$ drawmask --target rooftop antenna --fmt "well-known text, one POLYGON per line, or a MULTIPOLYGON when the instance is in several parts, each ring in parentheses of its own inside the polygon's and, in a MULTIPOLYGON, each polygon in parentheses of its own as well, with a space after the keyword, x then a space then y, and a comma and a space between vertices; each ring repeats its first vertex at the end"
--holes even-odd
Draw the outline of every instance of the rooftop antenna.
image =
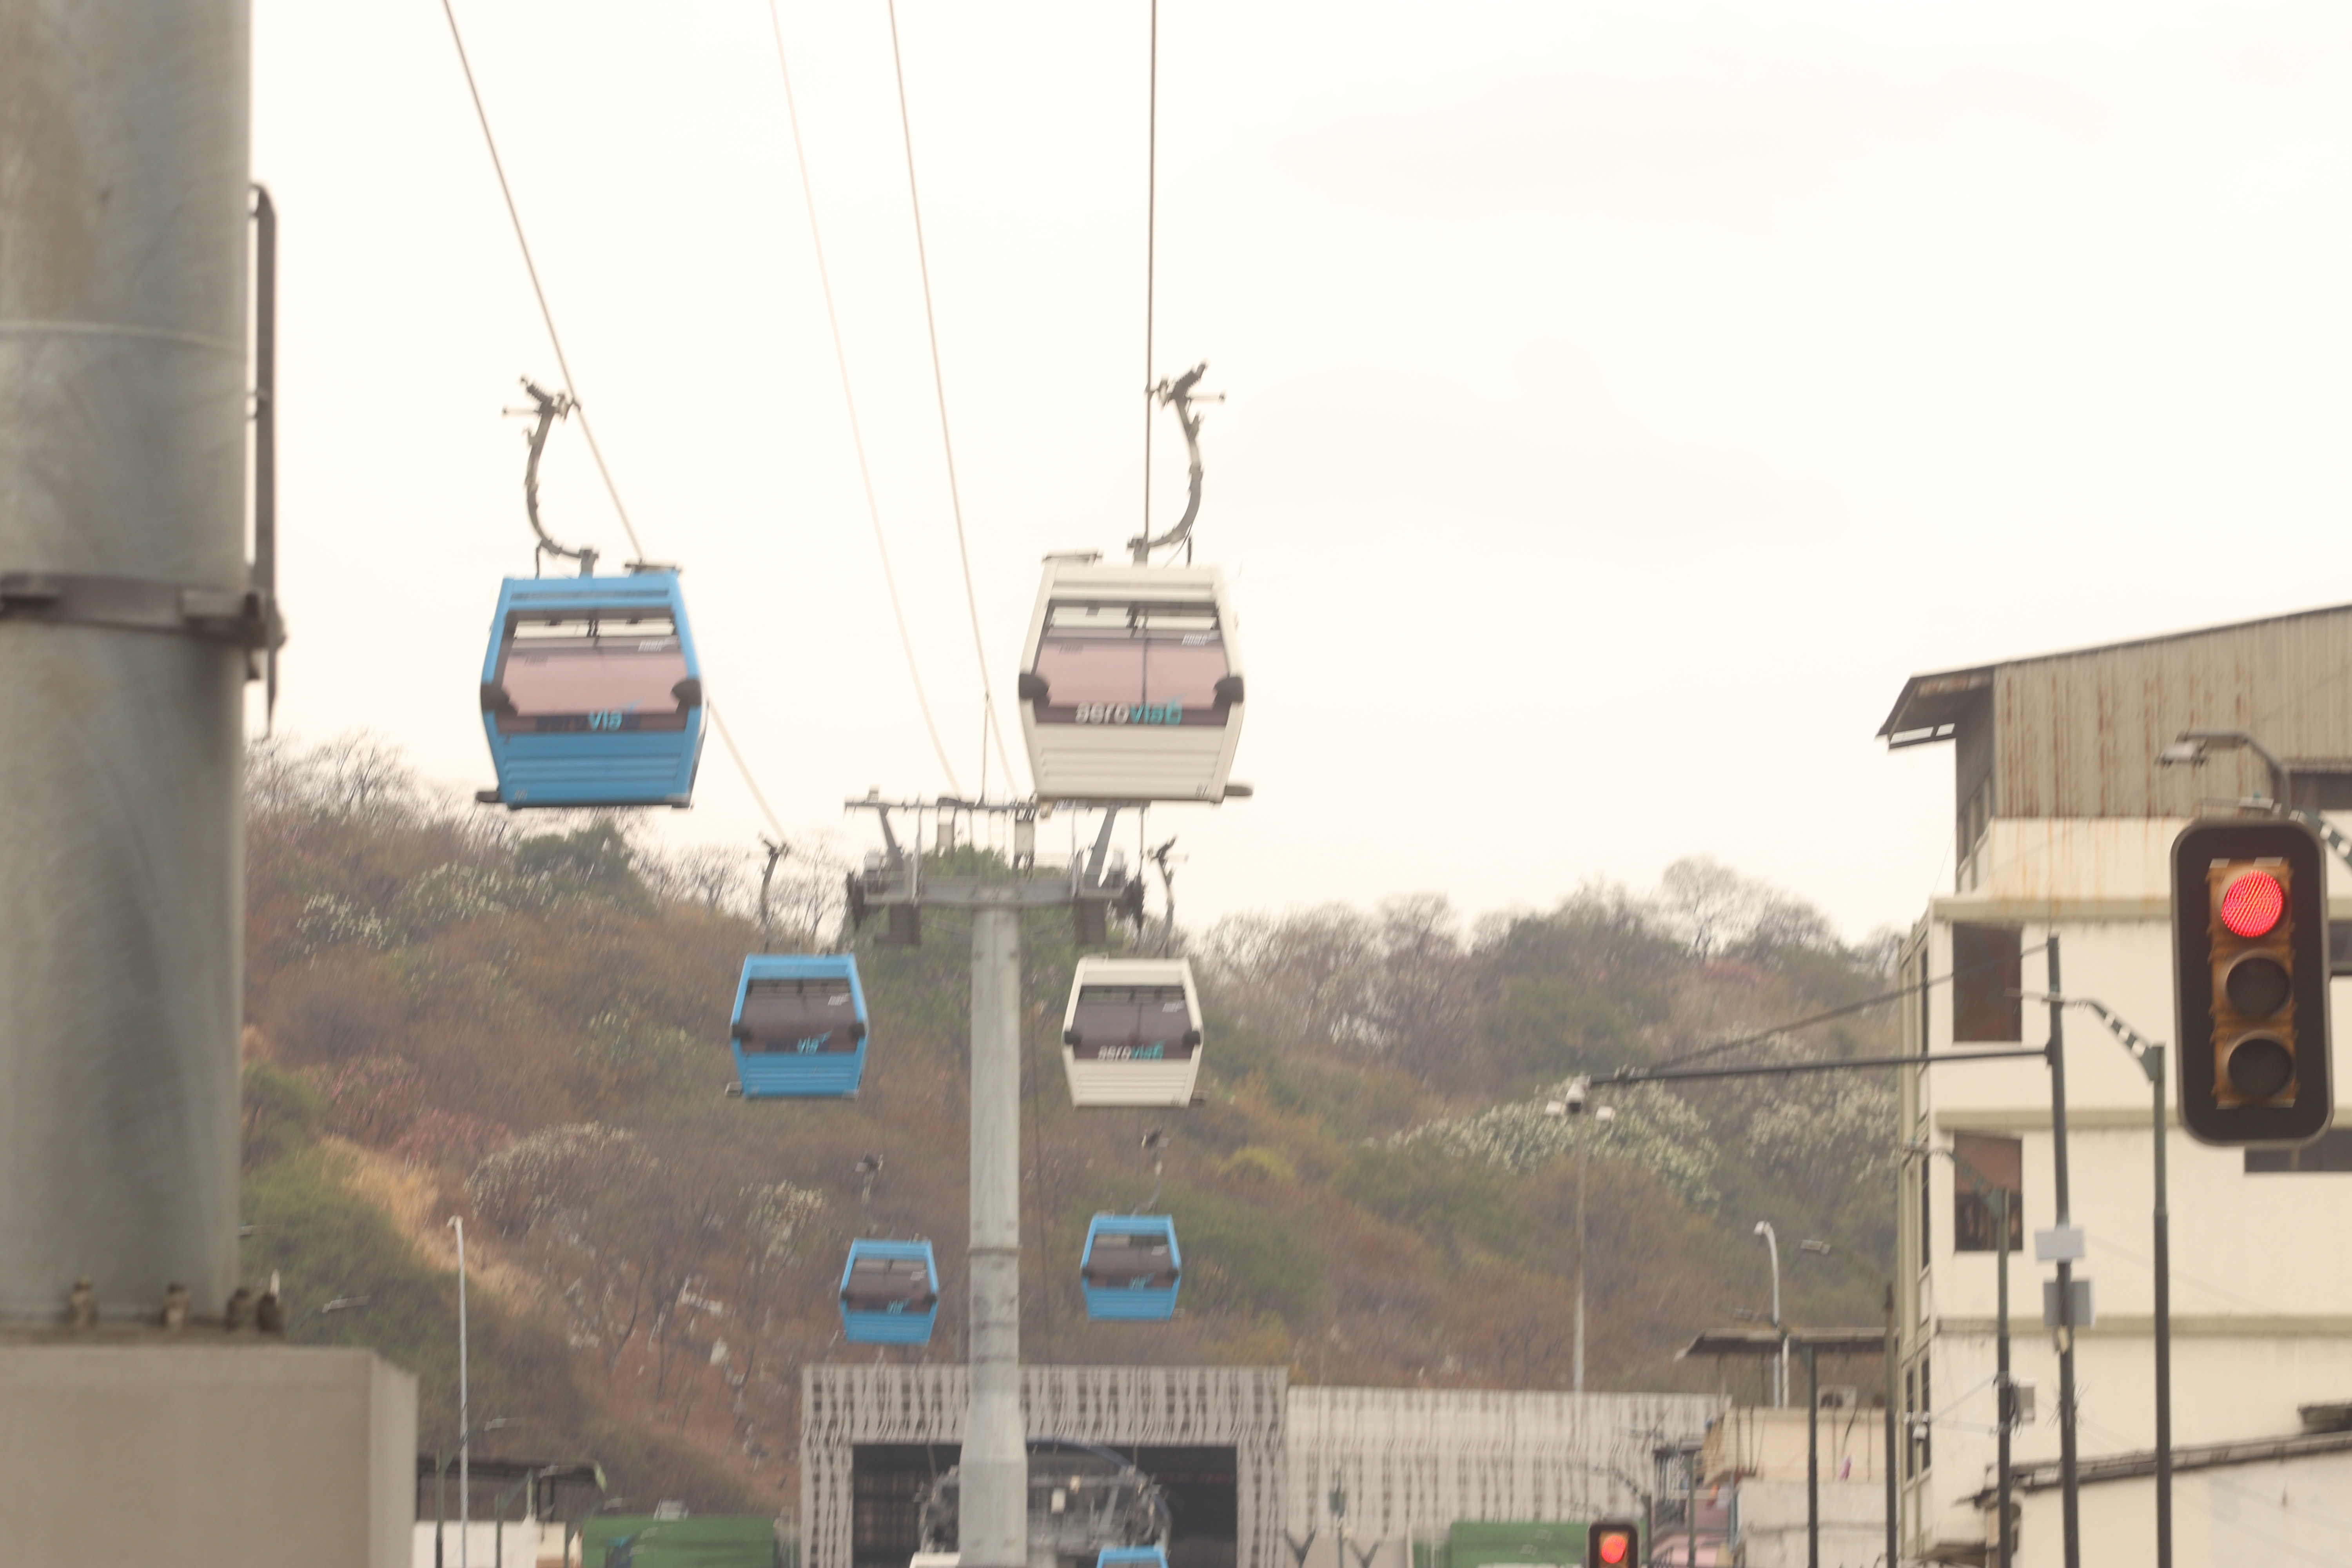
POLYGON ((535 406, 529 409, 506 409, 508 416, 535 417, 535 424, 527 439, 529 448, 524 486, 528 519, 539 542, 534 546, 534 575, 544 555, 580 561, 582 576, 593 576, 599 552, 593 547, 568 548, 551 538, 541 522, 539 502, 539 470, 545 443, 553 421, 567 417, 575 404, 567 392, 550 393, 527 376, 520 382, 535 406))

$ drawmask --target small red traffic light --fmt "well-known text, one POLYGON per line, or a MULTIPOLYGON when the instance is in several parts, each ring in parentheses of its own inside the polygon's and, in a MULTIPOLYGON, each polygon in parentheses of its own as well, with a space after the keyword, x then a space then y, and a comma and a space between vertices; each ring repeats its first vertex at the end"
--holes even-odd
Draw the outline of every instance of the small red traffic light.
POLYGON ((2276 926, 2284 910, 2285 894, 2278 879, 2268 873, 2254 869, 2235 879, 2222 896, 2220 913, 2222 922, 2232 934, 2250 941, 2266 935, 2276 926))
POLYGON ((1630 1540, 1622 1531, 1610 1531, 1600 1537, 1599 1549, 1600 1561, 1612 1568, 1627 1563, 1630 1540))

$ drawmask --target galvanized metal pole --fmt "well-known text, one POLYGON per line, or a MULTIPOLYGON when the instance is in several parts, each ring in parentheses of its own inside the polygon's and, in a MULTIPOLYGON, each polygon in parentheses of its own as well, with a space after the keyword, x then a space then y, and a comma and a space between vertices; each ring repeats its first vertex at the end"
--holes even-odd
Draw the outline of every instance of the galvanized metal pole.
POLYGON ((1899 1458, 1894 1382, 1897 1362, 1896 1292, 1891 1280, 1885 1285, 1885 1562, 1887 1568, 1896 1568, 1899 1540, 1899 1523, 1896 1471, 1899 1458))
POLYGON ((1807 1568, 1821 1568, 1819 1502, 1819 1459, 1818 1436, 1819 1392, 1816 1346, 1809 1342, 1804 1348, 1809 1395, 1807 1489, 1807 1568))
POLYGON ((19 592, 0 601, 0 1323, 58 1321, 73 1281, 88 1276, 107 1320, 152 1321, 173 1281, 215 1321, 236 1280, 242 902, 241 651, 224 640, 24 610, 66 577, 245 591, 249 25, 248 0, 13 0, 0 10, 0 572, 19 592))
POLYGON ((1014 909, 975 909, 972 937, 969 1403, 961 1457, 959 1542, 962 1568, 1027 1568, 1027 1468, 1019 1381, 1019 925, 1014 909))
POLYGON ((2154 1189, 2153 1231, 2155 1369, 2156 1523, 2157 1568, 2172 1568, 2171 1344, 2167 1142, 2168 1139, 2165 1050, 2161 1046, 2147 1047, 2143 1062, 2153 1085, 2154 1189))
POLYGON ((2009 1274, 2010 1234, 2009 1190, 2005 1186, 1994 1188, 1991 1194, 1995 1226, 1997 1268, 1997 1374, 1996 1378, 1997 1449, 1997 1546, 1995 1568, 2011 1568, 2014 1540, 2009 1517, 2011 1497, 2011 1444, 2016 1415, 2016 1397, 2011 1365, 2009 1274))
MULTIPOLYGON (((2075 1365, 2072 1313, 2072 1262, 2062 1258, 2057 1264, 2057 1299, 2060 1342, 2059 1372, 2063 1552, 2063 1568, 2080 1568, 2079 1473, 2077 1450, 2075 1365)), ((2053 1116, 2055 1226, 2062 1232, 2070 1226, 2071 1219, 2063 1019, 2064 1006, 2058 937, 2053 933, 2048 940, 2049 1039, 2048 1053, 2053 1116)))
POLYGON ((1577 1174, 1577 1275, 1573 1331, 1573 1391, 1580 1395, 1585 1389, 1586 1263, 1587 1255, 1586 1186, 1590 1130, 1580 1116, 1577 1131, 1578 1166, 1577 1174))

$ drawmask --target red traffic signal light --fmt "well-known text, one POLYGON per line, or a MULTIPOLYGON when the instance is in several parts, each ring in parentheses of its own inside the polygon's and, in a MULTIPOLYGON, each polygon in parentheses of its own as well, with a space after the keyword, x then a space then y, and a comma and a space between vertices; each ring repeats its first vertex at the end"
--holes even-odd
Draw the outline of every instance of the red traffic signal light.
POLYGON ((1638 1547, 1638 1528, 1633 1522, 1623 1521, 1598 1521, 1588 1528, 1585 1568, 1638 1568, 1640 1558, 1638 1547))
POLYGON ((2228 1145, 2302 1142, 2325 1131, 2332 1116, 2328 1005, 2330 965, 2324 853, 2315 834, 2297 820, 2275 817, 2203 821, 2184 829, 2173 847, 2172 882, 2179 1097, 2183 1123, 2202 1142, 2228 1145))

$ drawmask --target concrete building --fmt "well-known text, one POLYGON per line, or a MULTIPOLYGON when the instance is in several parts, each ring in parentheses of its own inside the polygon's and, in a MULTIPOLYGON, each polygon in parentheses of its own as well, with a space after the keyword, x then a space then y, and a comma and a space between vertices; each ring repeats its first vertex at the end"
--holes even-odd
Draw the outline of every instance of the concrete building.
MULTIPOLYGON (((1950 742, 1956 762, 1955 885, 1928 907, 1901 952, 1906 1050, 1938 1054, 2044 1044, 2049 1008, 2019 996, 2051 990, 2049 942, 2058 941, 2064 994, 2101 1000, 2148 1037, 2174 1037, 2168 851, 2190 818, 2269 791, 2268 772, 2248 752, 2221 752, 2203 769, 2161 767, 2161 749, 2189 728, 2248 730, 2293 767, 2294 802, 2352 826, 2352 605, 1912 678, 1880 731, 1892 747, 1950 742)), ((2040 1313, 2043 1268, 2025 1243, 2054 1221, 2051 1083, 2044 1063, 2029 1058, 1902 1072, 1901 1139, 1930 1152, 1908 1160, 1899 1203, 1899 1370, 1907 1428, 1899 1489, 1905 1563, 1986 1562, 1995 1441, 1995 1263, 1992 1210, 1979 1184, 2010 1193, 2013 1375, 2035 1385, 2034 1415, 2015 1432, 2013 1470, 2025 1472, 2021 1562, 2056 1562, 2057 1356, 2040 1313)), ((2169 1127, 2175 1448, 2278 1442, 2299 1436, 2298 1405, 2352 1398, 2352 1260, 2333 1241, 2352 1227, 2352 1121, 2337 1111, 2337 1129, 2298 1152, 2209 1148, 2169 1127)), ((2151 1089, 2136 1061, 2090 1014, 2070 1009, 2064 1022, 2074 1223, 2086 1233, 2096 1321, 2077 1332, 2080 1454, 2106 1479, 2083 1488, 2084 1563, 2153 1562, 2153 1500, 2128 1463, 2154 1444, 2151 1089)), ((2218 1468, 2176 1489, 2179 1542, 2219 1539, 2225 1497, 2218 1468)), ((2330 922, 2352 921, 2352 872, 2330 863, 2330 922)), ((2331 1560, 2352 1560, 2339 1525, 2331 1560)))

